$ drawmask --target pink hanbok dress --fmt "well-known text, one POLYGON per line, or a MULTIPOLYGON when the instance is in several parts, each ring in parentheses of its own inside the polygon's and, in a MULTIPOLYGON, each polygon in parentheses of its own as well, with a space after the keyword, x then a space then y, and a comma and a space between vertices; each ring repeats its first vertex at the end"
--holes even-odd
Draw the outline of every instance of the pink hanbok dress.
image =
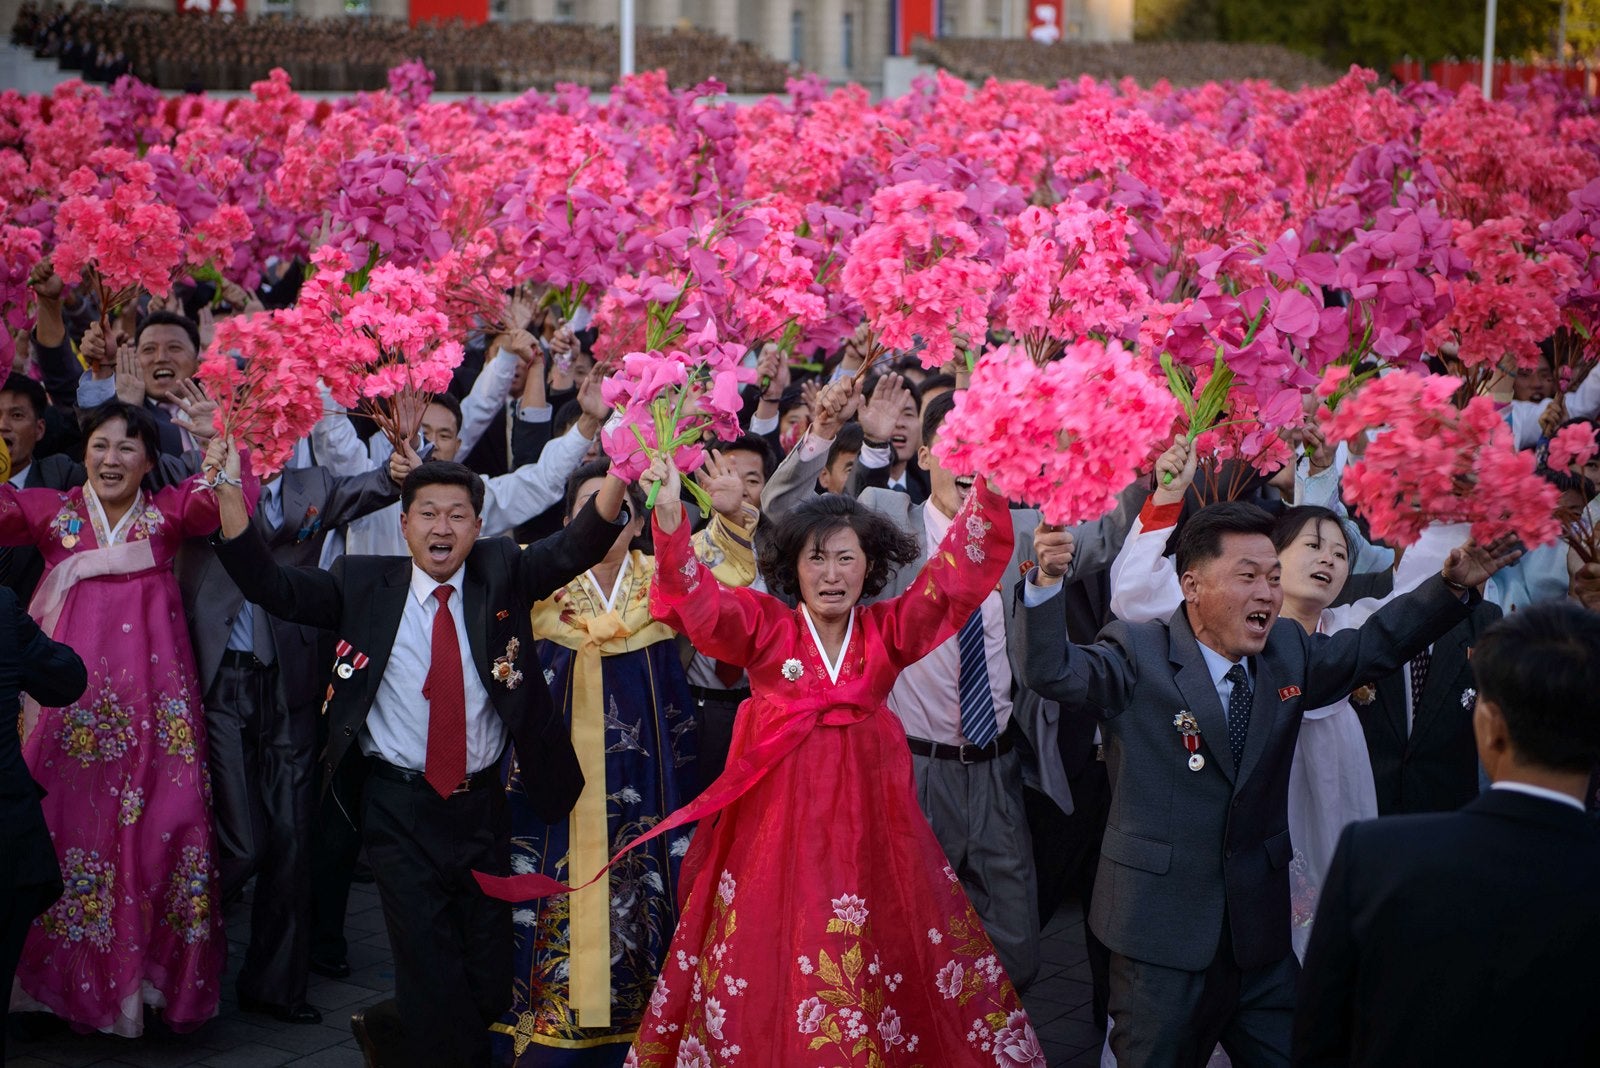
POLYGON ((62 869, 65 893, 30 929, 11 998, 11 1009, 53 1012, 80 1029, 140 1035, 148 1005, 175 1031, 191 1030, 216 1015, 226 948, 217 886, 203 715, 194 661, 172 562, 186 538, 209 534, 219 526, 215 496, 192 481, 138 497, 113 530, 91 488, 55 490, 0 487, 0 544, 37 546, 47 566, 29 611, 48 635, 80 653, 90 679, 82 699, 68 708, 24 708, 24 757, 33 776, 48 792, 43 809, 62 869))

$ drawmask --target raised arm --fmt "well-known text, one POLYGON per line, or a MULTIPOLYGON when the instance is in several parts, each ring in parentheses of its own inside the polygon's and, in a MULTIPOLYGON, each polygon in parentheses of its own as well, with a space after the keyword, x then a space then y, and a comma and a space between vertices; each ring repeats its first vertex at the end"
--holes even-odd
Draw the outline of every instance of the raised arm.
POLYGON ((1083 711, 1099 719, 1111 719, 1125 708, 1137 677, 1134 659, 1129 648, 1128 624, 1119 620, 1108 626, 1094 645, 1076 646, 1068 638, 1064 598, 1055 595, 1032 605, 1023 600, 1024 583, 1018 583, 1011 607, 1012 661, 1016 669, 1018 683, 1042 696, 1060 702, 1064 709, 1083 711))
POLYGON ((978 478, 937 549, 930 553, 926 565, 899 596, 870 605, 865 611, 879 625, 886 648, 896 671, 916 661, 954 635, 999 583, 1013 554, 1015 533, 1007 500, 989 488, 985 479, 978 478))
POLYGON ((520 590, 530 604, 547 597, 604 559, 627 520, 620 521, 626 486, 614 475, 608 475, 602 487, 562 530, 521 550, 517 566, 517 579, 520 590))
POLYGON ((483 535, 487 537, 508 533, 518 525, 535 517, 563 499, 567 477, 581 464, 591 442, 576 424, 560 438, 550 442, 536 462, 523 465, 506 474, 486 480, 483 535))

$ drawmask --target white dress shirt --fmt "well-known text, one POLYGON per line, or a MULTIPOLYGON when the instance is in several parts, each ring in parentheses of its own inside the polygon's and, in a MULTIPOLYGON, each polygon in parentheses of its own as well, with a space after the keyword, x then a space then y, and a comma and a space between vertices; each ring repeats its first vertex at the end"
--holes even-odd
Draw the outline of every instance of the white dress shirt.
POLYGON ((32 461, 27 465, 13 470, 8 480, 9 484, 19 489, 26 488, 26 481, 33 465, 32 461))
POLYGON ((1584 804, 1576 798, 1568 794, 1531 784, 1512 781, 1498 781, 1491 784, 1492 789, 1512 791, 1573 807, 1580 812, 1586 812, 1584 804))
MULTIPOLYGON (((430 705, 423 693, 431 665, 433 624, 439 605, 433 593, 440 584, 413 563, 411 580, 401 621, 360 739, 362 752, 402 768, 425 772, 430 705)), ((493 764, 504 750, 508 731, 493 706, 474 663, 465 624, 463 598, 464 566, 446 581, 455 591, 449 603, 461 652, 466 712, 467 772, 471 775, 493 764)))
MULTIPOLYGON (((962 733, 960 719, 960 659, 959 636, 953 636, 901 672, 886 704, 899 717, 909 736, 950 745, 960 745, 968 741, 962 733)), ((1007 650, 1004 600, 999 592, 991 590, 979 607, 983 620, 985 659, 999 733, 1005 733, 1012 713, 1011 694, 1012 675, 1007 650)), ((930 554, 936 551, 953 521, 930 503, 923 508, 925 546, 930 554)))
POLYGON ((1233 661, 1197 640, 1197 645, 1213 682, 1226 719, 1228 715, 1234 684, 1226 675, 1237 664, 1243 664, 1247 680, 1253 689, 1254 680, 1248 661, 1233 661))

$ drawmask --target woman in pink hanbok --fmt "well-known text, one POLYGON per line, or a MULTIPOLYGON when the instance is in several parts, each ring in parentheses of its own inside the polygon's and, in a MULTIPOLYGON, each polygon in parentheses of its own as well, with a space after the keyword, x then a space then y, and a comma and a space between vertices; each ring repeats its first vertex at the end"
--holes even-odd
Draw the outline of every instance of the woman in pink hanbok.
POLYGON ((49 792, 43 803, 66 892, 30 929, 11 999, 13 1011, 49 1011, 80 1029, 138 1036, 148 1006, 174 1031, 192 1030, 216 1014, 225 947, 216 884, 204 731, 195 667, 172 562, 185 539, 214 532, 219 521, 214 495, 195 479, 150 494, 140 487, 159 455, 159 435, 152 417, 140 408, 112 402, 93 412, 85 424, 87 485, 67 491, 0 487, 0 544, 36 546, 46 567, 30 611, 47 635, 72 647, 86 663, 90 682, 81 700, 66 708, 24 707, 24 756, 32 776, 49 792))

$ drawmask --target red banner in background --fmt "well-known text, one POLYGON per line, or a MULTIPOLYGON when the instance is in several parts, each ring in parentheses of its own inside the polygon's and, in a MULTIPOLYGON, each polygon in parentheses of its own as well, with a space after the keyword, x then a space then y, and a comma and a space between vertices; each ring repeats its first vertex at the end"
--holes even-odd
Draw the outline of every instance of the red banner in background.
POLYGON ((489 13, 489 0, 410 0, 409 19, 412 26, 431 21, 444 22, 455 20, 474 25, 486 23, 489 13))
POLYGON ((939 0, 897 0, 892 6, 894 18, 892 44, 894 55, 910 55, 914 39, 918 37, 935 38, 939 36, 939 0))
MULTIPOLYGON (((1553 77, 1566 87, 1594 95, 1596 91, 1594 72, 1579 66, 1551 67, 1502 61, 1495 62, 1493 95, 1500 98, 1508 86, 1527 83, 1542 77, 1553 77)), ((1420 61, 1408 59, 1395 63, 1390 72, 1398 82, 1407 83, 1431 80, 1450 93, 1458 92, 1465 85, 1481 85, 1482 60, 1452 60, 1433 63, 1425 69, 1420 61)))
POLYGON ((1029 20, 1029 38, 1037 43, 1052 44, 1059 42, 1064 34, 1063 20, 1064 4, 1060 2, 1040 2, 1029 0, 1028 4, 1029 20))

